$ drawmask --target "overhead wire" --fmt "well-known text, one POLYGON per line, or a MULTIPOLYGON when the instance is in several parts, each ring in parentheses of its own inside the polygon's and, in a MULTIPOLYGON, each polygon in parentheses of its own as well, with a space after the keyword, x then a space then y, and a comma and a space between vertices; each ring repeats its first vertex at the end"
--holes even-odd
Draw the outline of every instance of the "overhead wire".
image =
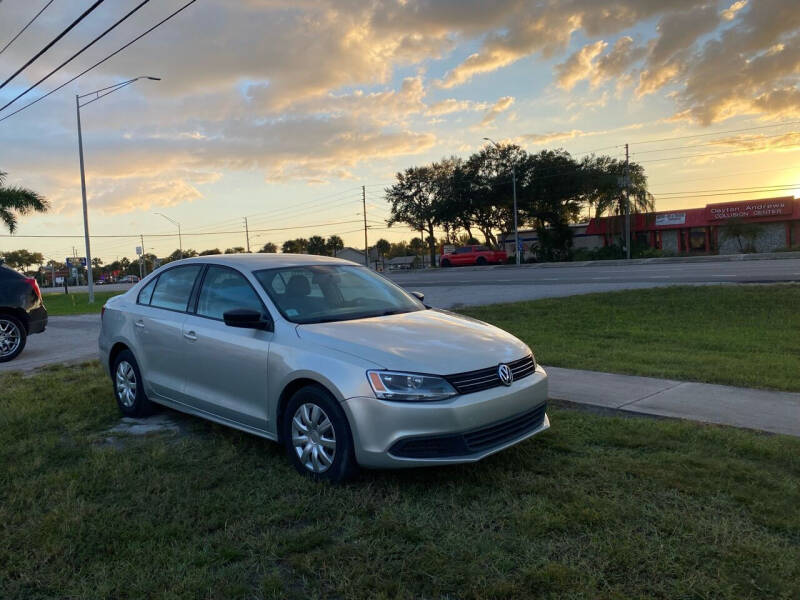
POLYGON ((89 7, 54 39, 52 40, 43 48, 3 82, 0 85, 0 90, 4 87, 19 74, 39 58, 83 20, 106 0, 97 0, 89 7))
MULTIPOLYGON (((96 43, 133 15, 151 0, 143 0, 143 1, 114 23, 99 35, 52 70, 48 74, 41 78, 4 105, 0 109, 2 111, 37 87, 96 43)), ((81 105, 84 106, 96 101, 105 96, 124 87, 133 83, 136 79, 97 90, 98 92, 105 91, 105 93, 81 105)))
POLYGON ((49 0, 26 24, 10 41, 6 43, 0 51, 1 56, 5 50, 13 44, 16 39, 20 37, 37 18, 52 4, 54 0, 49 0))
POLYGON ((85 69, 67 81, 33 101, 6 115, 0 117, 1 122, 11 117, 43 100, 84 75, 90 71, 106 62, 163 24, 176 16, 198 0, 189 0, 189 1, 160 21, 109 55, 85 69))

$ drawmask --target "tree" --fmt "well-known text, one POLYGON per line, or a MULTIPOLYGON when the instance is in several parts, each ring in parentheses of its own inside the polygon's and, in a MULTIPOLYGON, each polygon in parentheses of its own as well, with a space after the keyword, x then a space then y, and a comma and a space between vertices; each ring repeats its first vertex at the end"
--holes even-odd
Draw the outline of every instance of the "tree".
POLYGON ((316 235, 312 235, 308 240, 307 250, 309 254, 317 255, 321 255, 325 256, 328 255, 328 247, 325 240, 322 236, 316 235))
POLYGON ((341 237, 337 235, 331 235, 328 239, 326 243, 327 248, 331 256, 336 256, 344 247, 344 243, 341 237))
POLYGON ((285 241, 282 245, 281 250, 284 253, 290 253, 297 254, 306 253, 308 250, 309 241, 304 238, 297 238, 297 239, 285 241))
POLYGON ((45 212, 49 209, 49 204, 46 199, 36 192, 19 186, 12 186, 8 187, 4 185, 7 173, 0 171, 0 219, 12 234, 15 232, 18 220, 18 215, 26 215, 33 211, 40 212, 45 212))
POLYGON ((40 265, 44 263, 44 258, 42 254, 38 252, 31 252, 22 248, 21 250, 9 251, 3 253, 4 262, 13 269, 21 270, 25 271, 30 265, 40 265))
MULTIPOLYGON (((624 181, 626 170, 625 162, 608 156, 592 156, 583 159, 581 163, 581 174, 584 188, 583 200, 590 208, 594 207, 594 217, 606 215, 619 218, 609 220, 612 234, 623 231, 623 217, 626 213, 626 198, 624 181)), ((647 178, 641 165, 631 162, 627 168, 629 183, 627 187, 630 200, 630 214, 654 211, 654 199, 647 189, 647 178)))
POLYGON ((213 248, 215 249, 211 249, 205 250, 199 253, 199 256, 201 256, 218 255, 222 253, 219 248, 213 248))
POLYGON ((390 242, 385 239, 381 238, 375 243, 375 247, 382 260, 391 250, 391 246, 390 242))
POLYGON ((236 254, 245 253, 246 251, 244 247, 240 247, 236 246, 238 247, 227 248, 224 253, 225 254, 236 254))
MULTIPOLYGON (((402 172, 397 173, 397 183, 386 189, 386 199, 391 205, 391 215, 386 224, 390 227, 397 223, 404 223, 417 231, 427 231, 429 238, 434 238, 434 227, 440 225, 439 207, 437 203, 437 186, 434 177, 435 173, 433 167, 411 167, 402 172)), ((435 244, 431 243, 429 247, 431 264, 435 264, 436 254, 435 244)))
POLYGON ((98 269, 103 265, 103 261, 102 259, 98 257, 94 257, 93 259, 92 257, 92 266, 93 268, 98 269))
POLYGON ((277 247, 274 243, 270 242, 267 242, 262 246, 260 250, 257 251, 260 253, 276 253, 277 251, 277 247))
POLYGON ((720 235, 723 241, 736 240, 741 253, 748 252, 755 252, 755 242, 762 231, 762 226, 757 223, 747 222, 739 218, 731 218, 726 221, 723 227, 720 228, 720 235))

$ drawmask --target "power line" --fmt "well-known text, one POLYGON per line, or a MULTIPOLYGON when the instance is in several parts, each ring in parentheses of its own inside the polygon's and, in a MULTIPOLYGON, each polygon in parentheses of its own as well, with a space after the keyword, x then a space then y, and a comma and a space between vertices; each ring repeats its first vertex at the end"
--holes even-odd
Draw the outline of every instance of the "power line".
POLYGON ((44 11, 46 9, 51 5, 54 0, 49 0, 42 9, 39 10, 29 22, 0 50, 0 55, 29 27, 44 11))
POLYGON ((633 142, 632 145, 639 144, 645 144, 659 142, 710 136, 728 133, 736 133, 744 131, 749 131, 762 129, 789 125, 800 124, 800 121, 792 121, 788 122, 767 125, 722 131, 712 132, 708 133, 655 139, 633 142))
POLYGON ((689 194, 718 192, 730 192, 739 191, 743 193, 767 191, 783 189, 793 189, 800 186, 800 183, 796 184, 778 184, 771 186, 743 187, 744 188, 728 188, 705 190, 682 191, 672 192, 663 192, 658 194, 655 192, 650 192, 656 195, 660 195, 689 194))
MULTIPOLYGON (((737 136, 737 138, 726 138, 722 138, 705 143, 680 146, 676 146, 668 148, 652 149, 650 150, 638 151, 633 154, 635 156, 646 154, 676 150, 696 148, 700 147, 721 145, 725 144, 730 145, 737 139, 740 139, 744 136, 737 136)), ((764 136, 758 139, 772 139, 772 138, 798 134, 798 131, 790 131, 772 135, 764 136)), ((747 150, 745 147, 741 150, 747 150)))
MULTIPOLYGON (((40 79, 3 106, 0 109, 0 112, 9 106, 38 86, 89 48, 134 14, 151 0, 143 0, 142 2, 117 21, 86 45, 40 79)), ((103 95, 105 95, 134 82, 132 81, 101 89, 97 92, 104 91, 107 89, 115 88, 103 95)), ((103 96, 97 96, 99 97, 85 103, 87 104, 98 99, 103 96)))
POLYGON ((4 87, 20 73, 29 66, 61 39, 78 24, 96 9, 101 4, 106 0, 97 0, 55 38, 2 83, 0 86, 0 90, 4 87))
POLYGON ((114 52, 102 59, 67 81, 39 98, 31 102, 11 113, 0 118, 1 122, 22 111, 46 98, 95 68, 101 65, 133 44, 196 2, 198 0, 191 0, 138 36, 134 38, 114 52))

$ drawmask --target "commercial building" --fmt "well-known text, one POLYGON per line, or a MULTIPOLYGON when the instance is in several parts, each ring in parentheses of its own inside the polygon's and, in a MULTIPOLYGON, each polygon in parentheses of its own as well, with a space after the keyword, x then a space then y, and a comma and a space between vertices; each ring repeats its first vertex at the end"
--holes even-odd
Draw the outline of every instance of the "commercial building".
MULTIPOLYGON (((661 250, 668 254, 732 254, 744 251, 769 252, 779 249, 800 246, 800 200, 789 196, 783 197, 707 204, 703 207, 631 215, 631 237, 635 244, 661 250), (753 239, 726 235, 726 229, 732 222, 752 224, 753 239)), ((602 217, 592 219, 587 223, 571 225, 573 232, 573 249, 594 249, 619 243, 624 234, 624 217, 602 217)), ((538 242, 536 230, 521 230, 519 235, 525 259, 531 255, 538 242)), ((514 232, 501 236, 501 246, 510 254, 514 253, 514 232)))

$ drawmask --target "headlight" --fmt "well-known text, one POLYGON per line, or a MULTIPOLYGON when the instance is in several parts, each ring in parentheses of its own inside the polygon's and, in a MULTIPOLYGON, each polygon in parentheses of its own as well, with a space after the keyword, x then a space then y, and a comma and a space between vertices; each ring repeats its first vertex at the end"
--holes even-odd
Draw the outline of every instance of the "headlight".
POLYGON ((456 391, 444 378, 436 376, 387 371, 367 371, 368 380, 376 396, 381 399, 396 401, 434 401, 448 398, 457 395, 456 391))

